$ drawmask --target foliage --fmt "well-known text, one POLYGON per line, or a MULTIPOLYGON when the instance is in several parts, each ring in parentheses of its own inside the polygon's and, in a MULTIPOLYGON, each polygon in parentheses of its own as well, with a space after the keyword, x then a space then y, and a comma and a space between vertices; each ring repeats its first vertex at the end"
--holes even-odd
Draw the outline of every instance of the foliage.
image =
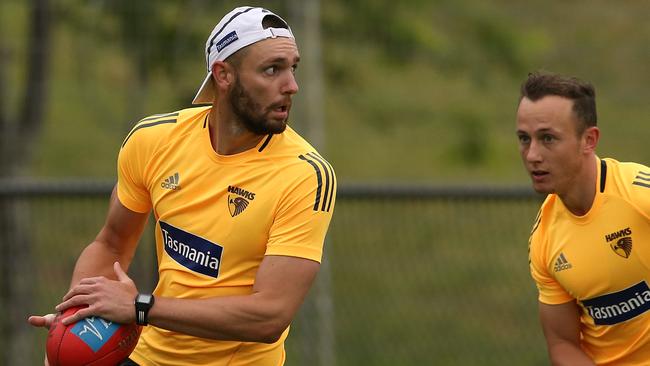
MULTIPOLYGON (((414 1, 333 0, 321 3, 324 72, 327 92, 324 100, 328 139, 323 152, 335 166, 341 180, 397 180, 459 182, 469 179, 482 182, 523 182, 525 178, 517 158, 512 130, 518 85, 528 71, 542 68, 575 75, 593 81, 598 88, 602 135, 601 154, 627 160, 647 161, 650 155, 634 133, 647 119, 649 74, 645 73, 650 27, 643 14, 647 14, 648 2, 611 3, 604 0, 594 2, 550 3, 464 0, 414 1), (618 128, 614 122, 624 121, 626 128, 618 128)), ((82 3, 72 0, 61 0, 55 7, 56 18, 53 57, 46 130, 27 174, 37 175, 114 176, 114 159, 117 146, 132 124, 146 115, 187 107, 206 70, 202 52, 205 39, 220 15, 239 3, 196 0, 181 3, 169 0, 153 2, 95 0, 82 3)), ((3 34, 17 34, 16 40, 4 38, 11 57, 5 65, 12 86, 6 97, 9 109, 16 104, 23 64, 24 1, 14 0, 0 6, 16 17, 3 16, 3 34)), ((299 0, 251 2, 274 9, 290 21, 298 15, 299 0)))

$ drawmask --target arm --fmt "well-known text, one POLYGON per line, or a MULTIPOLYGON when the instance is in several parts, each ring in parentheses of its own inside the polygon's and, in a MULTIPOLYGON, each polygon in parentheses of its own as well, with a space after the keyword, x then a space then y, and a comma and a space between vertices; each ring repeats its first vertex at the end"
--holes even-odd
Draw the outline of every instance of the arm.
MULTIPOLYGON (((132 260, 138 240, 146 223, 149 213, 139 213, 131 211, 121 204, 114 189, 110 202, 106 222, 93 242, 88 245, 82 252, 76 263, 71 282, 71 289, 86 277, 95 276, 101 276, 95 278, 101 281, 107 281, 107 278, 116 278, 114 270, 114 264, 117 260, 126 268, 132 260)), ((32 316, 27 320, 34 326, 45 327, 49 328, 54 318, 53 313, 43 316, 32 316)), ((134 298, 137 290, 131 280, 122 285, 122 291, 130 291, 134 298)), ((62 311, 69 306, 57 306, 57 311, 62 311)), ((90 315, 90 309, 82 311, 85 316, 90 315)), ((93 304, 90 302, 81 302, 77 304, 93 304)), ((89 301, 92 299, 86 298, 81 300, 89 301)), ((133 299, 130 300, 132 307, 133 299)))
POLYGON ((595 364, 584 352, 580 346, 580 333, 579 310, 578 305, 573 301, 556 305, 545 304, 539 301, 539 313, 543 331, 546 339, 549 354, 552 364, 556 366, 568 365, 575 366, 595 366, 595 364))
POLYGON ((266 256, 262 262, 257 274, 252 294, 245 296, 233 296, 196 300, 188 300, 168 298, 157 298, 155 304, 149 314, 150 322, 159 327, 201 337, 217 339, 273 343, 278 340, 293 318, 303 301, 320 267, 318 262, 302 258, 283 256, 266 256))
POLYGON ((71 287, 76 284, 83 278, 98 276, 115 279, 113 268, 114 261, 120 262, 124 269, 128 267, 134 255, 137 244, 148 218, 148 212, 140 213, 132 211, 123 206, 117 196, 115 187, 110 199, 106 222, 93 242, 88 245, 82 252, 76 263, 71 282, 71 287))
MULTIPOLYGON (((158 327, 200 337, 225 340, 272 343, 278 340, 290 323, 306 295, 320 267, 320 263, 307 259, 285 256, 266 256, 263 260, 257 274, 252 294, 243 296, 228 296, 203 299, 184 299, 157 297, 148 315, 149 323, 158 327)), ((115 269, 119 281, 107 281, 96 278, 85 279, 72 289, 57 308, 65 308, 84 303, 89 296, 100 299, 91 310, 87 308, 62 321, 67 324, 74 322, 90 313, 119 322, 126 323, 135 322, 135 313, 133 305, 135 294, 115 289, 119 284, 130 281, 116 264, 115 269)))

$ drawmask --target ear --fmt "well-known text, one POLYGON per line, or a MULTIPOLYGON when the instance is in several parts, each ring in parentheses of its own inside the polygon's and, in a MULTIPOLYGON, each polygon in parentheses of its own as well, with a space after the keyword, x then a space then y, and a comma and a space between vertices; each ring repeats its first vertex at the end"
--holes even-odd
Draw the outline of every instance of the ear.
POLYGON ((600 134, 599 128, 594 126, 592 127, 588 127, 583 134, 584 148, 584 153, 594 153, 597 146, 599 140, 600 134))
POLYGON ((218 90, 227 89, 235 79, 235 71, 231 64, 221 61, 216 61, 212 66, 212 75, 215 85, 218 90))

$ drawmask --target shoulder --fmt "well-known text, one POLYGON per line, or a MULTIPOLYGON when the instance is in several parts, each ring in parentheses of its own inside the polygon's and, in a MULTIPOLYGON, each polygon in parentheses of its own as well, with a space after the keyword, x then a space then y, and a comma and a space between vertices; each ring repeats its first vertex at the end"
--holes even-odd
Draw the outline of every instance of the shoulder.
POLYGON ((274 135, 267 148, 266 157, 276 171, 281 171, 283 184, 285 185, 287 194, 294 197, 303 196, 313 199, 314 210, 329 211, 336 193, 338 186, 335 172, 331 163, 310 144, 292 129, 288 127, 282 134, 274 135))
POLYGON ((275 135, 271 138, 271 142, 268 147, 267 156, 273 162, 280 167, 300 176, 309 175, 320 175, 324 177, 329 176, 334 177, 334 170, 330 162, 309 143, 291 128, 288 127, 282 134, 275 135))
POLYGON ((601 160, 601 170, 607 170, 600 174, 606 177, 603 188, 605 193, 619 196, 624 199, 629 201, 634 204, 642 204, 643 207, 650 208, 650 168, 642 164, 631 162, 620 162, 614 159, 608 158, 601 160))
POLYGON ((548 235, 552 223, 557 215, 556 205, 558 197, 554 194, 549 194, 542 204, 536 216, 530 233, 529 246, 529 251, 537 250, 541 250, 546 241, 545 239, 548 235))
POLYGON ((163 143, 174 136, 182 135, 187 128, 194 126, 200 123, 200 117, 206 115, 210 107, 195 107, 167 113, 155 114, 144 118, 138 121, 126 136, 121 146, 123 148, 128 145, 139 144, 163 143))

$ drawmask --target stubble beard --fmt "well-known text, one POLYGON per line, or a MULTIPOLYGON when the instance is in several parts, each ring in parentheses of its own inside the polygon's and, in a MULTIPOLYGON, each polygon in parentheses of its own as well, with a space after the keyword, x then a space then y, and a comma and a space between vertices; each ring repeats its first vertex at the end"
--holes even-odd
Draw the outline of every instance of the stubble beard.
POLYGON ((260 135, 276 134, 281 133, 286 129, 286 120, 282 121, 272 120, 267 117, 263 107, 253 99, 249 93, 244 89, 238 77, 237 76, 234 85, 229 97, 233 112, 235 116, 245 129, 255 134, 260 135))

